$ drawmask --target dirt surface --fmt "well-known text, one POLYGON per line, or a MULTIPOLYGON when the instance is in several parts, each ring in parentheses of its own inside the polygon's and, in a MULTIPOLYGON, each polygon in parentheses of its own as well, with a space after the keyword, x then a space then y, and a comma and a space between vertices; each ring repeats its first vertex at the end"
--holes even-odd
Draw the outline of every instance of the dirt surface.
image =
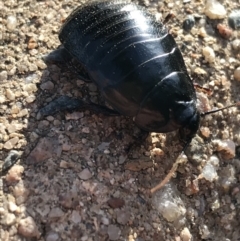
MULTIPOLYGON (((6 0, 0 2, 0 141, 0 158, 2 165, 6 167, 17 161, 11 168, 3 172, 0 181, 0 211, 1 217, 0 240, 44 240, 48 241, 73 240, 87 241, 118 240, 140 241, 155 240, 173 241, 204 240, 235 241, 240 240, 240 114, 239 109, 233 108, 207 116, 202 120, 201 128, 186 152, 188 161, 180 166, 171 181, 162 189, 150 197, 143 191, 153 187, 163 179, 171 168, 182 148, 178 133, 161 134, 151 133, 141 146, 134 146, 127 151, 130 145, 138 139, 141 133, 130 118, 122 117, 110 117, 85 111, 77 111, 73 113, 62 112, 42 119, 38 119, 38 110, 60 96, 66 95, 103 104, 103 100, 94 84, 83 82, 72 68, 43 63, 43 57, 59 46, 58 33, 64 20, 82 1, 69 0, 53 1, 6 0)), ((206 111, 215 107, 221 107, 239 101, 240 83, 234 74, 240 63, 239 30, 225 30, 229 14, 240 7, 238 0, 221 1, 227 12, 223 19, 214 20, 207 18, 204 11, 205 1, 179 1, 167 0, 163 1, 138 1, 159 18, 163 19, 170 11, 176 16, 166 24, 175 38, 183 55, 190 75, 196 83, 212 90, 212 95, 208 95, 201 89, 198 96, 202 101, 202 108, 206 111), (189 31, 183 30, 183 22, 191 13, 195 18, 195 26, 189 31), (210 47, 215 53, 207 62, 203 52, 204 47, 210 47), (224 25, 220 34, 216 25, 220 23, 224 25)))

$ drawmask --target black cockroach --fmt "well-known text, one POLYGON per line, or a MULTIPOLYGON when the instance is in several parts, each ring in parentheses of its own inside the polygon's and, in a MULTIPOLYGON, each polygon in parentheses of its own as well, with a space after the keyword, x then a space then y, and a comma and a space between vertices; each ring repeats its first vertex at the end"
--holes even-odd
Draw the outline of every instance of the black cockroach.
POLYGON ((180 129, 182 139, 186 142, 190 141, 199 128, 200 114, 196 107, 196 93, 191 79, 188 74, 181 54, 173 38, 162 23, 156 21, 154 17, 143 8, 135 4, 124 1, 105 1, 101 2, 94 2, 77 8, 66 20, 59 34, 59 38, 64 48, 59 50, 64 59, 69 59, 73 57, 80 63, 86 74, 81 78, 87 81, 90 80, 95 82, 108 103, 119 113, 123 115, 133 117, 136 124, 142 129, 151 132, 156 132, 165 133, 180 129))
MULTIPOLYGON (((211 112, 201 114, 196 107, 196 92, 192 81, 188 74, 182 55, 174 39, 163 24, 159 22, 143 8, 135 4, 124 1, 103 1, 94 2, 78 7, 66 20, 60 32, 59 37, 63 47, 55 51, 49 58, 57 55, 62 61, 68 61, 73 58, 82 68, 78 71, 83 80, 96 83, 102 94, 115 111, 103 107, 99 109, 111 114, 118 113, 122 115, 133 117, 136 124, 142 129, 149 132, 157 132, 164 133, 179 130, 181 138, 184 142, 185 149, 199 129, 200 117, 211 112)), ((74 100, 63 97, 57 101, 61 105, 55 111, 72 108, 81 108, 86 107, 94 110, 98 109, 96 105, 86 104, 80 100, 74 100)), ((52 114, 53 110, 50 105, 40 111, 41 115, 52 114)))

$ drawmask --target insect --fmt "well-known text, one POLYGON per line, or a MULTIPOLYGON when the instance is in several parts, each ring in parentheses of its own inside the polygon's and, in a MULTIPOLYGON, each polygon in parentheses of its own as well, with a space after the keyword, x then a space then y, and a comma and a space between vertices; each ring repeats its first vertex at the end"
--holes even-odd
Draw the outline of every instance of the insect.
MULTIPOLYGON (((104 1, 100 2, 93 2, 89 4, 78 7, 66 20, 59 34, 59 38, 64 48, 60 49, 62 58, 67 60, 73 57, 81 66, 83 70, 80 74, 83 80, 95 82, 108 103, 113 107, 113 109, 122 115, 133 117, 136 124, 142 129, 149 132, 157 132, 164 133, 174 131, 179 129, 182 139, 185 143, 189 143, 196 133, 199 127, 200 117, 200 113, 196 107, 196 93, 191 79, 188 74, 180 51, 176 44, 174 39, 168 32, 166 28, 161 22, 157 22, 154 16, 149 13, 143 8, 135 4, 124 1, 104 1)), ((75 107, 78 102, 75 100, 75 107)))
POLYGON ((201 117, 240 104, 238 103, 216 110, 204 113, 200 113, 196 106, 197 99, 193 82, 189 76, 181 53, 172 35, 168 33, 167 28, 145 9, 131 2, 118 0, 116 1, 95 1, 81 6, 74 10, 66 20, 59 34, 59 38, 63 47, 49 55, 48 60, 54 59, 61 62, 71 62, 73 58, 80 68, 78 72, 82 79, 87 82, 92 81, 96 84, 108 103, 112 106, 114 110, 91 103, 85 103, 81 100, 74 99, 67 97, 61 97, 51 104, 39 110, 41 116, 66 109, 86 108, 112 115, 119 114, 132 117, 136 124, 144 131, 164 133, 179 130, 181 139, 185 144, 184 150, 198 131, 201 117))
POLYGON ((81 100, 65 97, 61 97, 40 110, 40 116, 47 115, 66 109, 78 109, 85 108, 113 115, 119 114, 131 117, 140 128, 146 131, 164 133, 179 130, 181 139, 184 143, 183 150, 166 178, 157 186, 151 190, 152 193, 162 187, 171 177, 175 171, 183 153, 199 129, 201 117, 239 104, 237 103, 221 109, 200 113, 196 106, 197 99, 195 89, 192 81, 188 74, 182 55, 173 37, 168 32, 166 27, 143 8, 133 3, 119 0, 120 1, 108 1, 94 2, 78 7, 66 20, 60 32, 59 37, 62 47, 50 54, 48 60, 57 60, 61 62, 77 62, 79 75, 85 82, 94 81, 104 97, 114 110, 91 103, 86 103, 81 100))

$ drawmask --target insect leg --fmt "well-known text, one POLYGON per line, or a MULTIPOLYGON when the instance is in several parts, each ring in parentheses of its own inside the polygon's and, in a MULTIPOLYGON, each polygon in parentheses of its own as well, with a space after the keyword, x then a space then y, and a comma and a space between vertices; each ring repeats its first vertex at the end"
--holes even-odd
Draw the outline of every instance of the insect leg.
POLYGON ((81 100, 66 96, 62 96, 55 100, 54 100, 50 103, 44 107, 40 109, 37 115, 37 119, 40 119, 45 116, 56 114, 57 112, 68 111, 84 110, 88 110, 92 111, 96 113, 101 113, 105 115, 114 116, 120 115, 119 113, 115 111, 104 106, 99 105, 92 103, 88 103, 81 100))

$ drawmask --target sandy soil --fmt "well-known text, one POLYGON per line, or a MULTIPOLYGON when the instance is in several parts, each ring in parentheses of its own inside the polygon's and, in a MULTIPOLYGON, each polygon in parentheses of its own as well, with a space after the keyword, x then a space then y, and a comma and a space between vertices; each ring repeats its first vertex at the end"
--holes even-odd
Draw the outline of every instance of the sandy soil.
MULTIPOLYGON (((175 241, 204 240, 235 241, 240 240, 240 133, 239 129, 240 113, 236 107, 205 117, 198 134, 187 151, 188 162, 180 166, 170 183, 151 197, 147 196, 143 191, 153 187, 166 176, 181 149, 178 133, 161 134, 151 133, 141 146, 134 146, 128 154, 126 150, 138 137, 140 132, 131 119, 124 117, 110 117, 85 111, 77 111, 73 113, 62 112, 42 119, 37 118, 38 110, 63 94, 103 104, 103 101, 94 83, 84 83, 72 69, 52 64, 46 65, 42 58, 60 45, 58 33, 64 19, 79 5, 85 1, 65 0, 24 0, 19 1, 7 0, 0 2, 0 157, 3 168, 17 161, 11 168, 3 172, 0 181, 0 211, 1 217, 0 240, 44 240, 48 241, 73 240, 87 241, 96 240, 118 240, 141 241, 154 240, 175 241)), ((199 96, 204 110, 225 106, 239 100, 240 82, 234 79, 234 72, 240 65, 239 57, 240 49, 240 30, 226 30, 229 13, 239 8, 239 0, 221 1, 227 12, 223 19, 213 21, 204 14, 205 1, 180 1, 166 0, 164 1, 138 1, 159 18, 163 18, 171 11, 176 15, 167 25, 180 47, 190 75, 196 83, 212 90, 212 96, 200 91, 199 96), (188 32, 183 30, 183 22, 191 13, 195 18, 195 26, 188 32), (203 54, 204 47, 210 47, 216 54, 211 57, 212 63, 207 62, 203 54), (217 28, 219 23, 224 24, 221 34, 217 28)))

